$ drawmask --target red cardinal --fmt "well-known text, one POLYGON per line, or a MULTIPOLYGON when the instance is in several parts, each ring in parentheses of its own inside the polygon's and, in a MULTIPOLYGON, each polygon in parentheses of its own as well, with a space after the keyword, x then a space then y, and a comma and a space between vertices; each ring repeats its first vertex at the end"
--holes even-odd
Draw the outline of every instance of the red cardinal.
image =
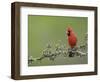
POLYGON ((70 27, 68 27, 67 32, 66 31, 68 38, 68 42, 71 48, 74 48, 76 46, 77 42, 77 38, 72 28, 70 27))

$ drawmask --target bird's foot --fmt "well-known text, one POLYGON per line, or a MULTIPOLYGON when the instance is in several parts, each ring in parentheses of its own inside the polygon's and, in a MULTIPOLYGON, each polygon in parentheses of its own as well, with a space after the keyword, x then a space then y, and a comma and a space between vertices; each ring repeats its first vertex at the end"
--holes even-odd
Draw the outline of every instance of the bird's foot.
POLYGON ((77 47, 73 47, 75 48, 70 48, 68 49, 69 57, 74 57, 77 50, 77 47))

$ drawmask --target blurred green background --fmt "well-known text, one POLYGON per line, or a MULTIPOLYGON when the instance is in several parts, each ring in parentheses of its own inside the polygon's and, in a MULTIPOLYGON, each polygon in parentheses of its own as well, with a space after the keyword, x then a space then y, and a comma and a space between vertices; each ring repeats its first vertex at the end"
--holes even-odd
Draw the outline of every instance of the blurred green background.
MULTIPOLYGON (((58 43, 59 40, 61 40, 61 43, 66 45, 66 47, 69 47, 66 34, 66 30, 68 26, 71 26, 76 34, 78 39, 78 41, 77 45, 79 45, 83 44, 84 36, 86 32, 87 34, 88 18, 86 17, 78 17, 56 16, 43 16, 33 15, 29 15, 28 18, 28 55, 33 57, 34 58, 40 57, 42 55, 42 51, 45 49, 47 44, 50 43, 53 45, 51 46, 55 46, 54 44, 58 43)), ((42 62, 38 62, 38 61, 33 63, 30 65, 28 66, 40 66, 55 65, 59 65, 76 64, 86 64, 87 62, 87 56, 81 58, 77 57, 69 58, 65 58, 61 56, 59 56, 59 57, 54 60, 56 61, 51 61, 47 59, 43 59, 43 61, 42 62)))

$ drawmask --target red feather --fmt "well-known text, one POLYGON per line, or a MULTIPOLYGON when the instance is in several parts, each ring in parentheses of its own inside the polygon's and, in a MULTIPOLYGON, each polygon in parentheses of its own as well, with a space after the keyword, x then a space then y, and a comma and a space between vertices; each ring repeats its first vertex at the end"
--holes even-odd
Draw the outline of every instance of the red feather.
POLYGON ((71 27, 70 26, 67 30, 68 42, 71 48, 74 48, 75 47, 77 43, 77 39, 76 35, 71 27))

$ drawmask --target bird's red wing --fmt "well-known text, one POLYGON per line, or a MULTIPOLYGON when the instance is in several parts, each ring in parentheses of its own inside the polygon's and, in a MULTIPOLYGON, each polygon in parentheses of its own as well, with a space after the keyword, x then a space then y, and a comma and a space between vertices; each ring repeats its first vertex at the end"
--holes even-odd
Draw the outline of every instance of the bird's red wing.
POLYGON ((75 45, 76 47, 77 41, 77 40, 76 36, 72 34, 72 35, 68 37, 68 41, 70 46, 73 48, 75 45))

